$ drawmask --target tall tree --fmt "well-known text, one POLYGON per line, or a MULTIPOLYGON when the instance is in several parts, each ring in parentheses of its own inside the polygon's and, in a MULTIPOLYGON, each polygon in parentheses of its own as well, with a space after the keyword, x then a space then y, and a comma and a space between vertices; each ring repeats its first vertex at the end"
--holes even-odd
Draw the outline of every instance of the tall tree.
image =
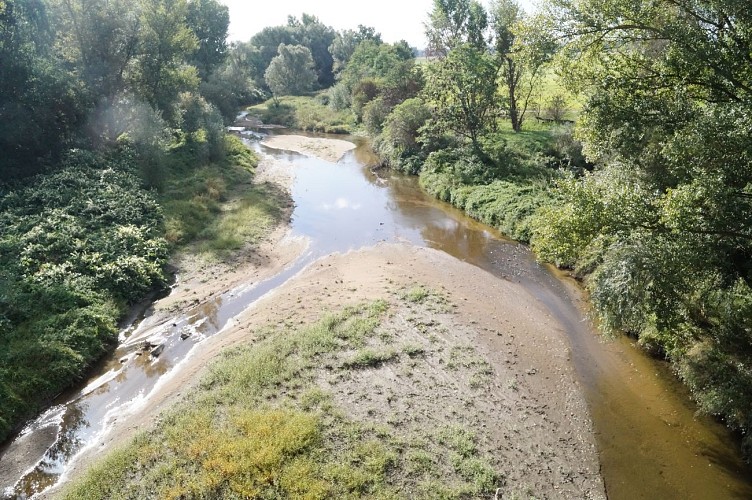
POLYGON ((141 0, 145 3, 141 13, 141 39, 140 54, 131 76, 133 85, 139 95, 155 108, 163 112, 168 119, 175 119, 173 106, 180 92, 194 90, 198 87, 198 79, 195 67, 189 65, 187 61, 194 52, 198 44, 196 37, 186 24, 187 4, 185 0, 141 0))
POLYGON ((359 25, 357 31, 351 30, 345 30, 338 32, 329 49, 333 59, 333 71, 336 75, 342 71, 346 66, 359 44, 365 41, 372 41, 378 44, 382 44, 381 35, 373 28, 359 25))
POLYGON ((428 53, 433 56, 440 57, 446 57, 450 50, 463 44, 469 44, 478 50, 482 51, 486 49, 486 39, 485 32, 488 26, 487 14, 483 6, 475 0, 434 0, 432 10, 429 16, 429 20, 425 25, 426 34, 428 41, 428 53))
POLYGON ((335 33, 334 29, 322 23, 317 17, 304 13, 300 20, 291 16, 288 20, 288 25, 294 30, 296 43, 307 47, 310 51, 314 61, 318 84, 321 88, 326 88, 332 85, 334 81, 333 65, 334 61, 329 49, 335 38, 335 33))
POLYGON ((577 248, 575 260, 589 260, 596 268, 590 281, 595 304, 605 326, 637 333, 641 343, 669 357, 703 408, 745 433, 745 446, 752 452, 752 323, 749 306, 752 302, 752 124, 752 23, 748 1, 738 0, 559 0, 556 23, 561 36, 570 38, 566 71, 571 84, 589 97, 578 126, 589 158, 600 163, 598 171, 565 190, 567 203, 553 215, 553 248, 577 248))
POLYGON ((497 89, 496 80, 496 68, 491 57, 468 45, 455 47, 444 59, 429 67, 427 71, 424 92, 425 99, 434 112, 431 124, 440 131, 451 131, 470 140, 474 148, 480 152, 479 138, 488 129, 495 118, 496 96, 497 89))
POLYGON ((287 25, 265 28, 251 38, 251 44, 259 49, 259 56, 255 70, 257 75, 263 76, 271 61, 276 56, 280 44, 291 45, 301 45, 307 47, 310 51, 314 60, 318 83, 320 87, 328 87, 334 82, 333 65, 334 61, 329 49, 335 39, 336 34, 334 29, 321 23, 317 17, 304 13, 300 19, 289 15, 287 25))
POLYGON ((544 64, 549 61, 556 48, 550 24, 544 16, 526 18, 516 0, 494 0, 491 4, 491 20, 494 53, 499 70, 499 74, 506 92, 506 111, 514 131, 519 132, 522 128, 529 102, 542 74, 541 70, 544 64))
POLYGON ((86 108, 81 101, 81 91, 66 75, 51 52, 55 33, 50 24, 45 3, 39 0, 5 0, 0 3, 0 151, 0 181, 19 176, 30 175, 42 168, 41 158, 55 159, 57 155, 72 139, 75 131, 82 120, 86 108))
POLYGON ((312 89, 316 79, 315 67, 310 49, 301 45, 287 45, 281 44, 278 49, 278 55, 271 62, 265 73, 265 79, 275 98, 285 95, 298 95, 312 89))
POLYGON ((58 24, 58 46, 63 56, 74 70, 75 76, 81 80, 88 92, 93 105, 105 107, 111 106, 116 96, 127 87, 126 76, 129 65, 141 53, 140 38, 142 16, 140 9, 144 6, 140 3, 123 0, 57 0, 54 4, 56 9, 58 24))
POLYGON ((201 80, 206 81, 215 69, 223 63, 227 55, 227 38, 229 23, 229 10, 227 6, 221 4, 216 0, 189 0, 188 5, 188 10, 186 18, 186 22, 198 41, 198 46, 190 61, 197 67, 201 80))

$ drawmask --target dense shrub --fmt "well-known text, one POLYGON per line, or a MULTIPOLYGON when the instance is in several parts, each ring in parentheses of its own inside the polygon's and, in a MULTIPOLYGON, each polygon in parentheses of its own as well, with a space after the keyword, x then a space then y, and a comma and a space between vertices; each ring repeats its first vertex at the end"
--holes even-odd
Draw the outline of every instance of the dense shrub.
POLYGON ((146 292, 164 283, 167 246, 162 236, 162 212, 150 194, 142 189, 133 151, 122 149, 107 157, 83 151, 71 152, 56 173, 31 179, 23 185, 5 190, 0 197, 0 386, 0 440, 6 437, 16 424, 79 377, 117 338, 116 322, 125 304, 142 298, 146 292))
POLYGON ((419 136, 421 128, 430 116, 430 110, 420 98, 411 98, 396 106, 388 116, 383 125, 383 132, 377 141, 376 146, 377 152, 386 164, 392 168, 408 173, 417 174, 424 158, 419 136))
POLYGON ((363 111, 362 122, 367 132, 371 137, 375 137, 382 132, 383 125, 388 116, 391 111, 391 109, 382 97, 377 97, 364 106, 363 111))
MULTIPOLYGON (((433 151, 425 161, 420 176, 420 184, 426 191, 440 199, 452 204, 474 218, 498 229, 505 234, 519 241, 530 241, 533 231, 534 217, 538 210, 552 202, 548 178, 544 175, 513 176, 507 173, 516 168, 500 163, 489 163, 482 160, 469 148, 433 151)), ((521 159, 511 156, 509 161, 517 164, 525 162, 521 159)), ((506 155, 497 150, 495 156, 498 160, 506 155)))
MULTIPOLYGON (((743 240, 735 240, 731 232, 725 237, 719 237, 707 220, 708 214, 732 218, 718 201, 728 196, 728 183, 717 179, 722 173, 662 192, 656 190, 627 163, 613 163, 581 178, 570 177, 559 182, 555 195, 557 200, 540 211, 534 222, 533 247, 542 258, 571 268, 586 281, 599 322, 606 331, 631 333, 650 352, 670 360, 678 374, 687 384, 703 410, 722 417, 733 428, 747 432, 752 424, 752 328, 749 320, 752 301, 743 240), (717 203, 707 204, 706 198, 713 197, 717 203)), ((733 221, 745 221, 741 213, 733 215, 733 221)), ((728 211, 732 213, 740 208, 737 201, 728 211)), ((745 447, 750 448, 752 441, 747 436, 745 447)))

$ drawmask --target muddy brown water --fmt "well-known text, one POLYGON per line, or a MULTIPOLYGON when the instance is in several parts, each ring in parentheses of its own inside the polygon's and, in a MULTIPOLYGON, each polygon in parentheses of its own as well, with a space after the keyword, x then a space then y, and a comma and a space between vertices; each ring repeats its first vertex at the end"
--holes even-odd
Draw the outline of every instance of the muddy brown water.
POLYGON ((374 245, 380 242, 404 242, 435 248, 489 271, 500 278, 518 282, 547 307, 567 333, 574 362, 592 414, 608 496, 612 499, 658 498, 697 499, 752 498, 752 471, 741 461, 736 440, 724 427, 712 419, 696 415, 696 409, 664 363, 648 358, 626 340, 603 341, 586 318, 586 303, 577 285, 556 270, 538 264, 529 250, 423 193, 413 178, 382 172, 377 175, 368 168, 376 162, 366 143, 359 144, 337 164, 252 144, 258 152, 295 164, 296 177, 292 191, 296 206, 292 222, 293 234, 310 238, 310 248, 291 266, 271 279, 231 291, 180 316, 158 321, 149 314, 121 332, 121 347, 98 367, 85 384, 63 396, 0 451, 0 489, 7 498, 28 498, 62 480, 71 461, 86 448, 100 446, 101 438, 114 423, 146 400, 151 392, 166 380, 204 339, 219 332, 237 315, 321 256, 374 245), (138 343, 127 341, 134 332, 160 338, 165 348, 156 359, 138 343))

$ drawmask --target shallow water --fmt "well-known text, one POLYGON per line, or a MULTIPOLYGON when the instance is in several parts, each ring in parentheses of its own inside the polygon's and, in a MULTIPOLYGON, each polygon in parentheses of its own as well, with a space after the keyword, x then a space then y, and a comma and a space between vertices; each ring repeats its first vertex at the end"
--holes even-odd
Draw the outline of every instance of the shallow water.
POLYGON ((376 162, 365 143, 335 164, 293 153, 273 150, 254 144, 256 150, 295 165, 296 178, 291 192, 296 205, 292 221, 292 234, 310 239, 309 249, 293 265, 268 281, 253 283, 193 308, 186 314, 157 323, 148 314, 136 329, 164 339, 165 350, 155 359, 137 343, 127 342, 133 328, 123 331, 121 346, 82 386, 57 400, 56 405, 26 428, 18 438, 1 452, 0 467, 15 460, 19 450, 30 441, 47 450, 37 465, 14 484, 0 484, 7 496, 24 498, 42 490, 60 480, 72 458, 87 446, 98 446, 101 436, 114 422, 145 401, 151 391, 166 381, 178 366, 202 340, 221 331, 237 315, 321 256, 374 245, 379 242, 405 242, 435 248, 482 268, 503 279, 519 282, 549 309, 567 333, 575 363, 590 406, 601 454, 602 470, 610 498, 752 498, 752 472, 741 463, 736 443, 725 428, 710 419, 694 417, 695 409, 663 363, 647 358, 623 339, 604 344, 585 319, 579 291, 566 278, 537 263, 527 248, 505 239, 490 228, 469 219, 456 210, 423 194, 415 179, 384 172, 376 175, 367 168, 376 162))

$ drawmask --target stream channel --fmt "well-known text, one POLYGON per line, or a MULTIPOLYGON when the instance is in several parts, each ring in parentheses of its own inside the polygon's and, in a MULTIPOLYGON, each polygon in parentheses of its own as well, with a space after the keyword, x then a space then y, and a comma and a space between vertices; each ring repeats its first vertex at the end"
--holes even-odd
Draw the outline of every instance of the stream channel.
POLYGON ((148 311, 121 332, 121 345, 80 387, 60 397, 53 406, 28 425, 15 439, 0 449, 0 494, 6 498, 29 498, 64 479, 69 465, 82 450, 97 446, 113 423, 144 402, 208 336, 219 333, 233 318, 324 255, 371 246, 382 241, 408 243, 438 249, 502 278, 520 283, 552 312, 568 335, 574 362, 592 415, 608 497, 614 500, 644 498, 709 499, 752 498, 752 472, 741 460, 738 441, 718 422, 696 414, 696 408, 665 364, 645 356, 626 339, 603 341, 587 319, 587 303, 577 283, 552 268, 540 265, 526 247, 505 239, 493 229, 469 219, 457 210, 422 193, 416 179, 387 172, 373 173, 368 167, 377 162, 366 143, 353 138, 359 146, 336 164, 247 142, 255 151, 294 165, 292 235, 310 239, 310 246, 293 264, 273 278, 236 289, 173 318, 154 321, 148 311), (141 342, 128 342, 129 336, 142 337, 147 328, 166 340, 159 358, 141 352, 141 342), (6 472, 30 461, 14 476, 6 472), (180 332, 191 331, 190 336, 182 340, 180 332))

